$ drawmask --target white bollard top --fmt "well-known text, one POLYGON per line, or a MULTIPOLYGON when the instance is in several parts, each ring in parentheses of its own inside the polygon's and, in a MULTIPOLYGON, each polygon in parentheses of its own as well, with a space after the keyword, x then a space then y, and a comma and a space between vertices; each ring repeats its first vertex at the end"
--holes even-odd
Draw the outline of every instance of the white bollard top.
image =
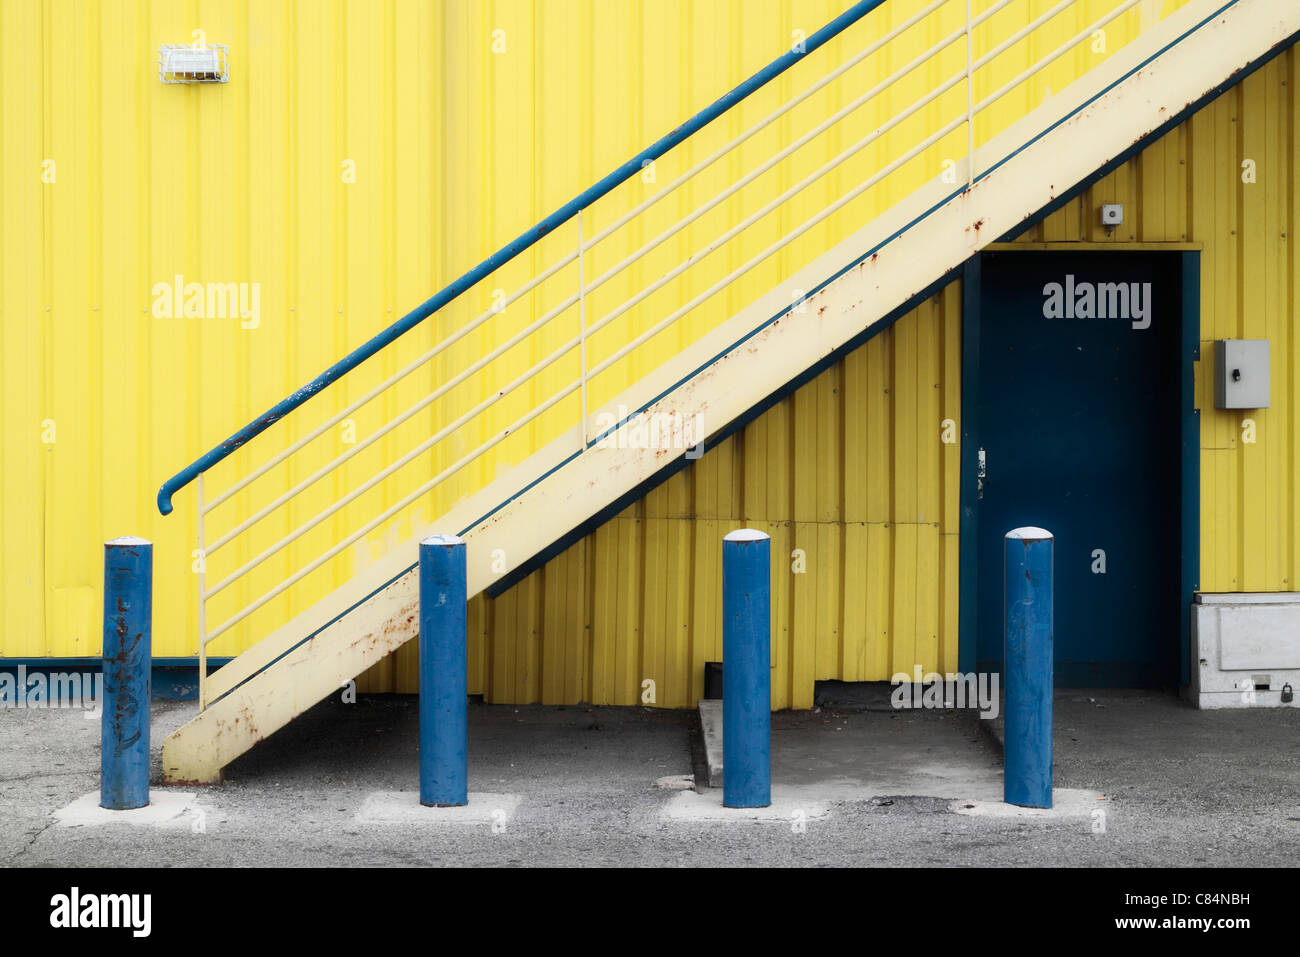
POLYGON ((724 541, 735 542, 744 542, 768 540, 770 537, 767 533, 754 529, 745 528, 731 532, 724 536, 724 541))
POLYGON ((453 546, 465 544, 465 540, 459 536, 446 534, 437 534, 424 539, 419 543, 422 545, 445 546, 453 546))
POLYGON ((123 536, 108 541, 105 545, 116 546, 132 546, 153 545, 150 541, 139 537, 131 536, 123 536))
POLYGON ((1029 526, 1014 529, 1006 533, 1005 539, 1038 541, 1036 540, 1050 540, 1054 538, 1051 532, 1039 527, 1029 526))

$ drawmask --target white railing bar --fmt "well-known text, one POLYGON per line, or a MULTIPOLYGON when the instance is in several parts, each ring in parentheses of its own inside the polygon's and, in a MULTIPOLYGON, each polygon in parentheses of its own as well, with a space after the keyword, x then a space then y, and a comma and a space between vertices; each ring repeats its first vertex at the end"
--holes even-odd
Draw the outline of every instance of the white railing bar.
POLYGON ((503 306, 490 309, 415 360, 381 384, 375 387, 324 423, 221 493, 206 508, 211 511, 291 455, 327 431, 345 418, 474 330, 573 261, 577 254, 570 253, 519 288, 505 300, 503 306))
POLYGON ((418 402, 371 434, 367 438, 325 465, 219 538, 209 549, 210 554, 286 503, 314 483, 394 429, 525 339, 578 300, 579 296, 574 295, 454 376, 418 402))
MULTIPOLYGON (((496 395, 457 420, 456 427, 516 388, 525 381, 560 358, 576 345, 585 346, 586 338, 604 327, 767 214, 860 151, 961 81, 965 75, 964 71, 958 73, 825 165, 681 263, 667 274, 588 328, 584 324, 581 335, 563 346, 496 395)), ((331 515, 446 435, 444 430, 378 474, 366 483, 316 516, 215 585, 207 594, 214 595, 331 515)), ((284 495, 225 537, 223 543, 300 491, 301 486, 284 495)), ((304 484, 308 484, 334 468, 333 464, 326 466, 304 484)), ((608 360, 583 378, 583 382, 608 366, 608 360)), ((403 420, 424 406, 419 405, 398 419, 403 420)), ((362 449, 356 448, 341 456, 341 460, 362 449)), ((915 151, 904 155, 903 162, 915 155, 915 151)), ((367 445, 377 438, 377 434, 367 439, 367 445)), ((952 39, 959 38, 963 32, 957 31, 952 39)))
POLYGON ((952 121, 838 200, 750 260, 691 301, 614 353, 591 370, 588 378, 594 378, 614 363, 651 338, 761 262, 780 250, 898 168, 965 122, 964 115, 952 121))
MULTIPOLYGON (((728 143, 592 237, 586 247, 592 248, 726 154, 749 139, 907 30, 945 4, 949 0, 935 0, 930 4, 728 143)), ((303 438, 297 441, 218 496, 206 507, 210 510, 224 503, 227 499, 399 381, 465 334, 476 328, 500 310, 489 310, 457 333, 452 339, 440 344, 353 403, 303 438)), ((564 257, 527 283, 505 300, 506 307, 575 260, 575 253, 564 257)), ((1006 3, 1000 3, 982 16, 990 16, 1006 3)))
MULTIPOLYGON (((589 285, 582 282, 584 265, 577 253, 565 258, 565 265, 579 257, 580 289, 578 295, 567 298, 501 347, 488 355, 447 386, 453 386, 559 314, 578 301, 585 313, 585 295, 597 289, 620 272, 848 115, 961 37, 965 31, 959 29, 924 52, 719 194, 604 273, 589 285)), ((331 462, 219 538, 210 548, 214 552, 412 416, 445 393, 444 388, 431 395, 331 462)), ((683 268, 713 251, 743 229, 834 168, 948 89, 943 87, 921 102, 830 163, 812 176, 688 261, 683 268)), ((982 15, 986 19, 1013 1, 1000 0, 982 15)), ((671 276, 662 283, 644 291, 643 296, 627 304, 628 309, 667 283, 671 276)), ((333 422, 327 423, 316 434, 330 427, 348 413, 346 409, 333 422)), ((585 359, 585 336, 581 344, 585 359)))
MULTIPOLYGON (((972 64, 968 58, 966 70, 955 75, 829 163, 686 261, 638 295, 584 331, 589 335, 599 330, 741 231, 929 103, 999 55, 1026 35, 1073 4, 1076 0, 1064 0, 972 64)), ((816 225, 921 152, 967 121, 964 117, 950 122, 795 230, 649 330, 590 370, 588 378, 594 377, 721 289, 816 225)), ((1125 4, 1097 22, 1025 74, 1032 75, 1090 34, 1093 30, 1120 15, 1141 0, 1128 0, 1125 4)), ((926 60, 965 34, 969 40, 968 27, 963 27, 919 57, 917 61, 926 60)), ((970 27, 977 26, 1006 6, 1010 0, 1004 0, 968 22, 970 27)), ((910 64, 881 84, 887 87, 915 66, 910 64)), ((991 101, 991 97, 976 108, 976 113, 991 101)))
MULTIPOLYGON (((586 245, 591 248, 737 146, 744 142, 944 4, 947 0, 935 1, 752 127, 594 236, 586 245)), ((315 429, 222 493, 207 506, 210 511, 325 432, 500 311, 495 309, 488 311, 315 429)), ((759 175, 870 99, 876 93, 950 43, 954 37, 940 43, 875 88, 873 93, 860 98, 726 193, 620 263, 583 291, 592 291, 759 175)), ((506 299, 506 307, 575 260, 576 254, 568 254, 506 299)), ((1013 0, 1002 0, 981 15, 977 22, 982 22, 1013 0)), ((574 300, 567 300, 547 315, 551 318, 568 308, 574 300)), ((214 550, 229 541, 231 534, 213 546, 214 550)))
POLYGON ((580 343, 580 337, 574 337, 489 397, 467 411, 369 479, 363 484, 335 502, 223 579, 203 594, 204 599, 212 597, 367 491, 412 461, 500 400, 531 380, 580 343))
MULTIPOLYGON (((962 37, 967 28, 961 28, 932 46, 888 77, 771 157, 731 185, 608 270, 582 291, 588 293, 597 289, 610 279, 689 225, 847 116, 962 37)), ((1000 0, 983 13, 974 25, 995 14, 1014 0, 1000 0)))
POLYGON ((960 71, 870 134, 847 149, 813 173, 719 236, 602 318, 587 330, 589 335, 595 333, 666 285, 693 265, 706 257, 789 199, 844 162, 964 79, 965 71, 960 71))
MULTIPOLYGON (((1041 70, 1091 34, 1142 1, 1129 0, 1096 22, 991 96, 972 106, 973 94, 972 74, 1056 15, 1074 4, 1075 0, 1063 0, 973 63, 971 59, 970 30, 982 23, 1007 4, 1003 1, 972 20, 967 0, 967 26, 922 55, 925 60, 964 34, 968 45, 967 67, 964 73, 954 77, 846 153, 854 153, 953 86, 964 76, 968 82, 968 115, 949 123, 769 248, 596 366, 588 375, 594 377, 759 263, 772 255, 937 141, 960 126, 1026 78, 1041 70)), ((714 250, 717 245, 711 244, 639 295, 597 322, 587 332, 595 332, 674 278, 696 261, 714 250)), ((775 201, 778 205, 848 157, 842 155, 775 201)), ((969 165, 973 174, 973 126, 967 139, 971 152, 969 165)), ((773 204, 747 220, 742 228, 769 212, 773 204)), ((724 234, 715 244, 732 238, 724 234)), ((897 77, 896 73, 885 85, 891 84, 897 77)), ((900 72, 910 72, 911 64, 900 72)))
POLYGON ((949 0, 936 0, 926 7, 799 94, 734 139, 681 175, 655 194, 594 235, 588 243, 588 248, 593 248, 617 230, 726 154, 749 139, 885 45, 945 4, 949 0))
MULTIPOLYGON (((213 587, 207 594, 210 598, 247 572, 368 490, 545 369, 577 346, 585 347, 585 338, 591 332, 597 331, 617 316, 610 315, 561 346, 488 399, 468 411, 344 498, 335 503, 275 545, 213 587)), ((534 411, 537 415, 577 388, 584 388, 587 381, 718 291, 723 286, 729 283, 813 227, 962 123, 964 119, 954 120, 777 243, 772 246, 711 289, 614 354, 588 373, 585 369, 577 384, 564 391, 534 411)), ((873 139, 961 81, 962 74, 958 74, 877 131, 852 150, 856 152, 873 139)), ((499 438, 473 451, 462 463, 471 461, 491 448, 499 438)), ((529 416, 507 429, 502 438, 535 416, 529 416)), ((813 174, 809 182, 823 174, 813 174)))
POLYGON ((320 556, 213 630, 206 640, 211 641, 251 614, 372 530, 424 495, 452 475, 579 388, 579 382, 575 381, 480 447, 440 473, 428 482, 320 556))
POLYGON ((1062 11, 1074 4, 1075 0, 1062 0, 1057 5, 1050 9, 977 60, 972 66, 972 71, 977 71, 999 55, 1062 11))
POLYGON ((1097 30, 1138 4, 1142 0, 1128 0, 1108 15, 1098 20, 1019 75, 976 105, 975 110, 977 114, 999 99, 1016 86, 1040 71, 1093 34, 1097 30))
MULTIPOLYGON (((632 308, 755 222, 868 145, 944 93, 1015 41, 1014 38, 973 65, 969 61, 965 70, 955 75, 865 138, 852 146, 827 164, 675 267, 664 276, 621 305, 590 328, 588 334, 596 332, 608 322, 632 308)), ((826 127, 870 99, 967 33, 967 28, 963 27, 937 43, 813 131, 702 207, 593 282, 588 291, 597 287, 628 264, 707 211, 792 151, 805 144, 808 138, 824 131, 826 127)), ((1004 8, 1012 0, 1000 0, 969 23, 978 26, 1004 8)), ((1064 0, 1038 19, 1039 24, 1072 4, 1076 0, 1064 0)))
MULTIPOLYGON (((931 135, 896 160, 882 169, 853 190, 843 196, 819 215, 812 218, 795 231, 780 241, 769 247, 704 294, 696 298, 650 330, 633 341, 587 373, 585 380, 578 380, 578 385, 572 386, 552 399, 539 412, 544 411, 561 398, 570 393, 584 382, 596 376, 637 346, 644 342, 699 304, 717 293, 724 286, 741 276, 756 265, 805 233, 825 218, 832 215, 847 204, 880 181, 902 165, 965 122, 965 118, 958 118, 931 135)), ((582 345, 582 334, 572 338, 518 377, 492 397, 474 407, 458 419, 428 439, 378 476, 356 494, 360 494, 372 486, 374 481, 381 480, 416 456, 444 438, 467 421, 519 387, 571 351, 573 347, 582 345)), ((586 335, 596 332, 617 317, 608 315, 585 331, 586 335)), ((936 91, 937 96, 961 82, 961 74, 957 74, 936 91)), ((469 456, 469 460, 476 458, 496 443, 492 441, 489 445, 481 446, 469 456)), ((530 420, 530 417, 506 430, 507 433, 530 420)), ((895 118, 893 122, 902 122, 910 112, 895 118)), ((214 586, 211 594, 215 593, 227 583, 214 586)), ((336 510, 331 509, 320 517, 325 519, 336 510)), ((915 105, 911 112, 927 104, 919 103, 915 105)), ((230 579, 242 575, 243 571, 235 573, 230 579)), ((340 504, 344 506, 351 498, 340 504)), ((878 132, 886 130, 882 126, 878 132)), ((309 531, 303 527, 302 532, 309 531)))

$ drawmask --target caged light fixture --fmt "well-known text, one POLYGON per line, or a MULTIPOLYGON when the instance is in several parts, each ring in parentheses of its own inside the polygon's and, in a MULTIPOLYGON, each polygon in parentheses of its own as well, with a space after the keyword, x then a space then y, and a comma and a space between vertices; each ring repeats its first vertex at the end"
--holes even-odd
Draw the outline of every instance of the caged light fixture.
POLYGON ((162 45, 159 49, 158 63, 159 77, 163 84, 217 83, 229 82, 228 50, 224 44, 202 45, 162 45))

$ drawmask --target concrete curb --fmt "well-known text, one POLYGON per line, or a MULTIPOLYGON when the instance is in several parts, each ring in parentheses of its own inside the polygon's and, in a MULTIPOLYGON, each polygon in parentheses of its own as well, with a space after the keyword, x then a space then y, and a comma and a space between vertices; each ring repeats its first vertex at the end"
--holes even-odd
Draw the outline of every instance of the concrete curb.
POLYGON ((711 788, 719 788, 723 786, 724 775, 723 756, 723 703, 721 699, 701 699, 698 704, 705 759, 707 766, 707 786, 711 788))

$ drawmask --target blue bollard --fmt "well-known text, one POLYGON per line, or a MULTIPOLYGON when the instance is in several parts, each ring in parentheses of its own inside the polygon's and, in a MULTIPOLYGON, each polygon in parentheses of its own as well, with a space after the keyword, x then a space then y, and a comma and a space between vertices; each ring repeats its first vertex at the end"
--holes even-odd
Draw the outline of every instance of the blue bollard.
POLYGON ((1007 532, 1004 543, 1005 627, 1005 736, 1004 801, 1009 804, 1037 808, 1052 808, 1053 712, 1053 534, 1041 528, 1025 527, 1007 532))
POLYGON ((100 807, 113 810, 127 810, 149 805, 152 581, 152 543, 139 538, 123 537, 105 543, 105 567, 102 660, 104 697, 101 724, 101 776, 100 807))
POLYGON ((771 675, 770 670, 770 537, 765 533, 745 528, 723 537, 723 805, 732 808, 768 807, 771 803, 770 786, 771 675))
POLYGON ((419 708, 419 753, 420 803, 425 806, 463 806, 467 804, 467 563, 465 541, 457 536, 439 535, 421 541, 419 549, 419 581, 420 621, 419 644, 420 689, 419 708))

